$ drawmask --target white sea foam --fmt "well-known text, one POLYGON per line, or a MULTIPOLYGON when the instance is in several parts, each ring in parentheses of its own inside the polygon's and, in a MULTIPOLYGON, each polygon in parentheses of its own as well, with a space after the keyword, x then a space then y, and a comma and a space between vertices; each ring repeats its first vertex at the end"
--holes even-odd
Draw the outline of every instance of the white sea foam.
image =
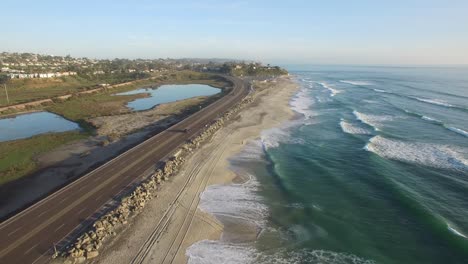
POLYGON ((421 116, 421 119, 428 121, 438 123, 442 123, 438 120, 437 120, 434 118, 426 116, 421 116))
POLYGON ((468 132, 464 130, 454 127, 445 127, 448 129, 454 132, 464 136, 467 137, 468 137, 468 132))
POLYGON ((452 225, 447 224, 447 226, 449 230, 450 231, 456 235, 462 237, 466 239, 468 239, 468 237, 456 229, 451 226, 452 225))
POLYGON ((376 92, 383 93, 390 93, 386 91, 381 89, 372 89, 376 92))
POLYGON ((239 184, 215 185, 210 186, 202 193, 199 208, 203 211, 214 215, 215 216, 227 216, 240 219, 259 226, 263 226, 268 213, 268 208, 261 202, 261 197, 256 194, 259 184, 257 180, 252 175, 247 182, 239 184))
POLYGON ((275 148, 279 146, 280 143, 295 144, 304 144, 303 139, 299 138, 292 138, 290 134, 290 128, 298 125, 303 123, 300 121, 293 121, 283 124, 283 126, 278 128, 274 128, 262 131, 260 139, 265 150, 266 149, 275 148))
POLYGON ((306 119, 310 118, 314 116, 314 112, 309 108, 314 104, 314 101, 312 97, 308 94, 308 90, 305 88, 303 88, 299 90, 299 92, 291 99, 290 104, 292 110, 304 115, 306 119))
POLYGON ((370 133, 372 132, 367 129, 360 127, 357 126, 342 119, 341 118, 340 125, 341 127, 343 132, 350 134, 372 134, 370 133))
POLYGON ((415 97, 411 97, 419 101, 427 103, 441 106, 450 107, 454 107, 454 106, 444 101, 437 99, 431 99, 415 97))
POLYGON ((319 84, 323 86, 325 88, 329 90, 332 97, 335 96, 340 93, 344 91, 339 90, 334 87, 333 88, 330 84, 323 82, 319 82, 319 84))
POLYGON ((414 143, 406 142, 390 139, 380 136, 374 136, 365 147, 366 150, 373 152, 385 158, 393 159, 411 163, 419 164, 432 167, 458 170, 463 171, 468 171, 468 149, 459 148, 452 146, 423 143, 414 143))
POLYGON ((374 128, 374 130, 379 131, 379 127, 381 127, 385 121, 390 121, 394 119, 394 117, 386 115, 377 115, 365 114, 354 110, 353 113, 358 120, 374 128))
POLYGON ((252 140, 254 141, 250 141, 246 144, 241 152, 235 156, 236 161, 237 160, 245 160, 250 161, 248 160, 262 161, 265 153, 264 154, 263 144, 261 140, 252 140))
POLYGON ((355 81, 345 80, 341 80, 340 82, 349 84, 357 86, 365 86, 374 85, 373 83, 366 81, 355 81))
POLYGON ((260 251, 250 244, 241 244, 229 243, 218 241, 203 240, 189 247, 186 253, 189 264, 217 264, 221 263, 230 264, 290 264, 308 263, 315 264, 321 263, 334 264, 369 264, 376 262, 364 259, 351 254, 322 250, 301 250, 289 251, 285 249, 275 249, 264 252, 260 251))

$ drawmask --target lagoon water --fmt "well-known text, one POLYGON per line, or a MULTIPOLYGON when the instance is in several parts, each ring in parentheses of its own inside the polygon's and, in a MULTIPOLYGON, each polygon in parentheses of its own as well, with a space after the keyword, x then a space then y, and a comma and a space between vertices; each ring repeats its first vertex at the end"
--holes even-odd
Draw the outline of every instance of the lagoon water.
POLYGON ((50 112, 36 112, 32 113, 23 114, 7 118, 0 119, 0 142, 26 138, 41 134, 53 132, 62 132, 80 129, 79 125, 50 112))
POLYGON ((155 88, 143 88, 127 92, 115 94, 118 95, 127 95, 147 93, 150 94, 150 97, 137 99, 128 103, 127 106, 131 109, 135 111, 139 111, 146 110, 150 109, 159 104, 172 102, 199 96, 208 96, 213 95, 220 92, 220 89, 208 85, 194 84, 189 84, 185 85, 163 85, 159 87, 155 88))
POLYGON ((256 242, 201 241, 188 248, 189 263, 459 263, 468 263, 468 77, 466 68, 415 68, 311 67, 294 70, 301 88, 291 102, 291 106, 300 116, 278 128, 263 132, 261 138, 247 146, 244 151, 231 160, 232 168, 239 174, 250 179, 245 183, 210 187, 203 193, 200 208, 205 211, 257 225, 262 230, 256 242))

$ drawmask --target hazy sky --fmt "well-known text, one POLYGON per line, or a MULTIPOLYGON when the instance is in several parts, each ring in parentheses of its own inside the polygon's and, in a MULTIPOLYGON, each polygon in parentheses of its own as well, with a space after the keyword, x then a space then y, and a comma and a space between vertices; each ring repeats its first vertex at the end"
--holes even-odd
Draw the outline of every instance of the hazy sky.
POLYGON ((230 1, 217 0, 189 1, 116 1, 99 0, 59 1, 35 1, 1 0, 1 12, 0 51, 30 52, 102 58, 124 57, 128 58, 191 57, 213 57, 251 59, 274 63, 325 63, 348 64, 468 64, 468 0, 404 0, 332 0, 230 1))

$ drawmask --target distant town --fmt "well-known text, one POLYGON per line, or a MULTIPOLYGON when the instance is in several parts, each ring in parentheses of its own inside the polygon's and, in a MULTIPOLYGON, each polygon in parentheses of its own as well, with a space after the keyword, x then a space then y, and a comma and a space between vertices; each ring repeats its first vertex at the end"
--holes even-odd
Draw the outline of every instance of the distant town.
POLYGON ((188 70, 204 72, 217 72, 235 75, 253 75, 257 72, 276 70, 280 71, 280 67, 275 67, 265 66, 257 62, 251 62, 228 60, 215 59, 211 60, 203 59, 136 59, 132 60, 128 59, 104 59, 74 58, 69 55, 65 56, 58 56, 29 53, 14 53, 2 52, 0 55, 0 60, 1 76, 11 79, 52 78, 79 75, 85 76, 96 75, 113 75, 126 74, 141 75, 142 78, 151 73, 179 70, 188 70))

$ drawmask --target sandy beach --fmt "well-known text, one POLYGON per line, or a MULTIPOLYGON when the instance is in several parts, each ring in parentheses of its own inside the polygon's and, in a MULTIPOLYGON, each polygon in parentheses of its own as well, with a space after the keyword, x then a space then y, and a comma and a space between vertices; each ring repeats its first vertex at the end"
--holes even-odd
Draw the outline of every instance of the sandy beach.
MULTIPOLYGON (((280 77, 273 81, 256 83, 253 103, 243 110, 231 121, 214 135, 211 140, 193 154, 184 165, 181 171, 168 182, 164 184, 158 193, 158 197, 152 200, 141 214, 131 220, 122 232, 104 249, 99 257, 95 259, 94 263, 187 263, 186 249, 196 242, 207 239, 216 240, 220 238, 223 232, 224 225, 212 216, 203 212, 198 209, 201 194, 207 186, 215 184, 227 184, 235 180, 236 175, 229 168, 228 159, 239 152, 249 141, 258 138, 262 130, 278 126, 286 120, 292 118, 294 114, 289 107, 290 98, 297 91, 297 85, 291 77, 280 77)), ((254 230, 239 230, 240 233, 245 233, 243 237, 251 235, 255 236, 254 230)))

